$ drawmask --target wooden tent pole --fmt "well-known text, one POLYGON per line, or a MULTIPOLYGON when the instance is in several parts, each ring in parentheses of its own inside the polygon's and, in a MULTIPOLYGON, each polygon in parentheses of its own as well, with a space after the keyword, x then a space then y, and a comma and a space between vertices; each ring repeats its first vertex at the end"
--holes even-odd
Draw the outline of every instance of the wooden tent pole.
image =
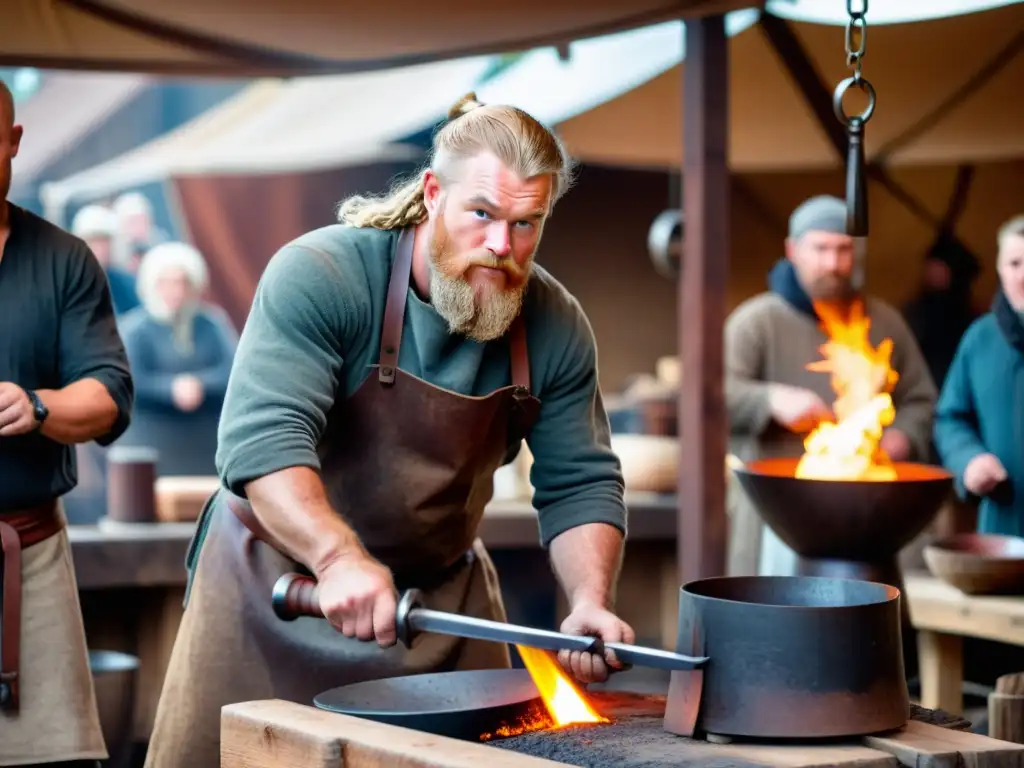
POLYGON ((728 271, 729 189, 727 154, 728 128, 728 48, 723 15, 685 20, 686 60, 683 87, 683 250, 678 292, 678 336, 683 372, 678 406, 680 441, 677 553, 681 583, 724 573, 726 548, 725 487, 724 466, 727 430, 723 385, 723 328, 726 314, 725 297, 728 271))

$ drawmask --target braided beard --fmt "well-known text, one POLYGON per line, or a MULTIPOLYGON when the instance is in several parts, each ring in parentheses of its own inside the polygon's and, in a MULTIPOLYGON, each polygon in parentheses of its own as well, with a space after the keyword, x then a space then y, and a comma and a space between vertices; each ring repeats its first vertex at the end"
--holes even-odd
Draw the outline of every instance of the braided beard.
POLYGON ((452 275, 445 271, 445 265, 453 261, 451 242, 442 220, 439 216, 434 222, 429 254, 430 300, 435 310, 447 323, 451 332, 462 334, 476 341, 485 342, 499 338, 504 335, 521 310, 527 285, 523 276, 529 273, 532 257, 525 267, 517 271, 514 266, 489 254, 474 260, 474 264, 505 268, 510 274, 508 280, 517 282, 515 287, 493 292, 478 303, 473 286, 461 275, 452 275))

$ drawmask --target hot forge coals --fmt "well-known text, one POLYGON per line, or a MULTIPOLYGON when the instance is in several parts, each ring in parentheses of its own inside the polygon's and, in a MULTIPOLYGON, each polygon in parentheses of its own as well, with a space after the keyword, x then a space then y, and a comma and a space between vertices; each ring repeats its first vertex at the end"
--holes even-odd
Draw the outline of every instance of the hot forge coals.
POLYGON ((484 741, 555 728, 562 728, 573 725, 586 725, 606 723, 607 719, 595 710, 588 698, 564 671, 550 652, 518 645, 516 648, 540 697, 540 702, 536 703, 521 717, 510 723, 505 722, 494 729, 481 735, 480 740, 484 741))
MULTIPOLYGON (((762 768, 771 761, 758 757, 755 746, 777 746, 780 742, 760 742, 753 747, 748 741, 740 747, 678 736, 664 730, 665 696, 622 692, 589 692, 587 696, 594 708, 608 719, 607 723, 571 725, 547 730, 536 730, 504 738, 496 738, 488 742, 493 747, 586 768, 676 768, 683 766, 706 768, 762 768)), ((910 714, 912 720, 957 730, 970 728, 969 722, 939 710, 929 710, 911 705, 910 714)), ((814 745, 834 743, 815 741, 814 745)))

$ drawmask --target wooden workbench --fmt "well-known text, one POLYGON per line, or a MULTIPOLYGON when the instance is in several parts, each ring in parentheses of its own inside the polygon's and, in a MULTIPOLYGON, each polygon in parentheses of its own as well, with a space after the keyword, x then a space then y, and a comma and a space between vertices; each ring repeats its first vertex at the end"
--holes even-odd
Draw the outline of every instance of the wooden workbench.
MULTIPOLYGON (((341 768, 400 766, 404 768, 540 768, 584 764, 577 759, 570 763, 556 762, 481 743, 463 741, 333 713, 281 700, 266 700, 229 705, 221 711, 221 768, 341 768)), ((672 736, 653 723, 660 735, 657 748, 642 739, 634 741, 636 754, 644 756, 636 764, 708 768, 712 766, 734 768, 916 768, 1021 768, 1024 764, 1024 746, 912 720, 902 731, 829 743, 790 745, 749 743, 717 744, 672 736)), ((600 712, 616 721, 637 716, 660 721, 664 711, 664 697, 643 697, 644 712, 627 702, 627 712, 601 707, 600 712)), ((601 748, 602 732, 599 725, 591 733, 579 734, 583 744, 593 745, 595 763, 611 765, 601 748)))
POLYGON ((904 578, 911 620, 918 633, 919 661, 922 706, 960 714, 963 709, 963 655, 962 640, 965 636, 1024 646, 1024 597, 969 596, 927 573, 907 573, 904 578))
MULTIPOLYGON (((90 648, 132 653, 140 659, 135 698, 135 732, 137 741, 148 740, 163 679, 183 610, 186 553, 195 530, 195 522, 68 527, 90 648)), ((629 511, 629 544, 618 596, 624 615, 641 637, 675 647, 678 589, 674 557, 677 515, 675 496, 627 492, 626 500, 629 511)), ((545 554, 540 551, 535 509, 526 501, 498 501, 487 506, 480 535, 494 555, 509 566, 500 570, 510 618, 514 617, 516 604, 528 606, 542 599, 550 603, 554 621, 565 611, 545 554)))

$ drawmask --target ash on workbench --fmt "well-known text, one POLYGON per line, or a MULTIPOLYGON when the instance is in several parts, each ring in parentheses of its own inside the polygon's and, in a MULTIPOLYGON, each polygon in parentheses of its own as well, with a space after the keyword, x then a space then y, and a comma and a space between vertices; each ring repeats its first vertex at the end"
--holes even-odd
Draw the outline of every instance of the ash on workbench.
MULTIPOLYGON (((663 768, 685 766, 696 768, 763 768, 763 761, 748 760, 726 751, 716 756, 716 745, 671 734, 663 729, 664 696, 610 692, 591 692, 588 696, 598 711, 612 719, 608 724, 571 726, 563 728, 531 732, 488 742, 495 747, 585 768, 663 768)), ((960 730, 968 730, 971 724, 962 718, 937 710, 930 710, 911 705, 911 718, 929 724, 960 730)))

